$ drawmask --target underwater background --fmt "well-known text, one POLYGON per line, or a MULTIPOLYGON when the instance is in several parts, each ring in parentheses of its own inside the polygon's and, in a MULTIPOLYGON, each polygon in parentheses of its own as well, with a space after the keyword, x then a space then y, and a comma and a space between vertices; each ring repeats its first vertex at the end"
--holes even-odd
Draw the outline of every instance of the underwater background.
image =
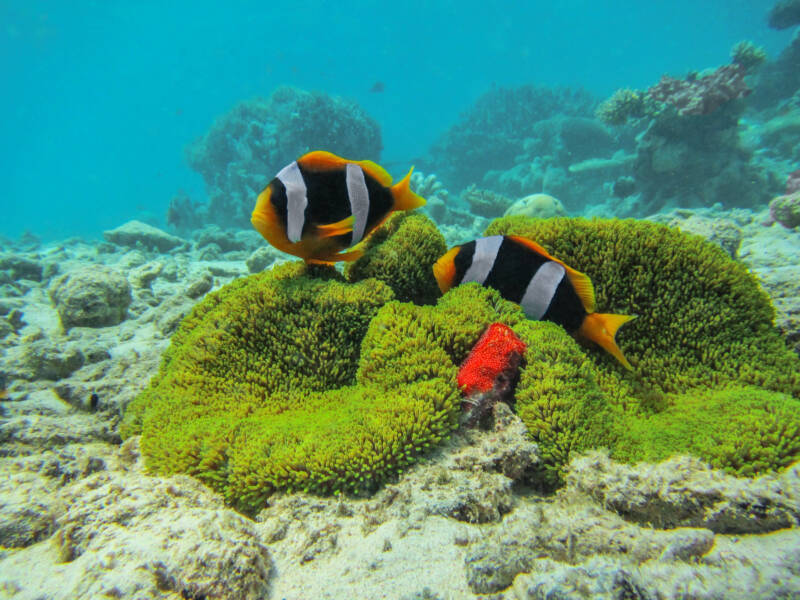
POLYGON ((16 237, 25 229, 46 238, 76 235, 99 237, 101 231, 133 217, 163 225, 168 202, 180 190, 199 202, 207 199, 203 182, 184 160, 184 146, 205 133, 213 121, 240 101, 269 94, 281 84, 355 99, 380 125, 383 149, 379 156, 357 156, 394 164, 390 172, 401 172, 427 155, 431 146, 479 96, 496 86, 512 87, 526 84, 581 87, 601 100, 620 87, 646 88, 666 72, 676 76, 726 62, 731 46, 748 38, 775 57, 791 38, 791 30, 777 31, 765 25, 771 0, 624 2, 503 3, 495 7, 482 2, 409 2, 392 6, 370 1, 327 4, 305 1, 260 3, 148 2, 27 2, 7 0, 0 3, 0 71, 6 92, 0 96, 0 108, 5 117, 0 124, 1 234, 16 237), (384 91, 370 92, 379 81, 384 91))
POLYGON ((800 0, 631 2, 298 2, 0 1, 0 548, 0 600, 150 599, 625 600, 796 599, 800 590, 800 0))

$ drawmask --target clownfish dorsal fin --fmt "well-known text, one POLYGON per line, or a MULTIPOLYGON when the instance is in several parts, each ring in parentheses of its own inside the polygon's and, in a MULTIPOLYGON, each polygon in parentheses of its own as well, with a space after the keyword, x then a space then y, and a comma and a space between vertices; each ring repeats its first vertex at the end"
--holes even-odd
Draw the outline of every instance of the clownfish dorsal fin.
POLYGON ((575 291, 582 303, 587 313, 594 313, 596 308, 595 293, 590 277, 570 267, 560 260, 551 255, 540 245, 536 242, 527 238, 512 235, 508 237, 516 242, 529 248, 542 256, 559 264, 565 269, 567 276, 575 291))
POLYGON ((332 170, 344 167, 348 162, 352 162, 338 156, 330 152, 324 151, 312 151, 297 159, 297 163, 310 170, 319 171, 323 171, 332 170))
POLYGON ((345 234, 352 232, 355 218, 352 215, 344 219, 333 223, 315 226, 315 234, 323 238, 332 237, 345 234))
POLYGON ((390 174, 382 167, 373 161, 367 160, 363 160, 361 161, 352 161, 356 164, 360 166, 365 173, 374 179, 384 187, 390 187, 393 180, 390 174))

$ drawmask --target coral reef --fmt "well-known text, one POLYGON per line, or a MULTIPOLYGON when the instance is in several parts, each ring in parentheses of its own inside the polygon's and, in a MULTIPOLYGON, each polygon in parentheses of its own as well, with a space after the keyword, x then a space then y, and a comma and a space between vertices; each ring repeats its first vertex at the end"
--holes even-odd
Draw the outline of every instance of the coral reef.
POLYGON ((106 267, 94 267, 75 270, 62 275, 53 281, 49 290, 50 296, 57 309, 62 324, 65 330, 75 326, 92 327, 100 327, 117 324, 125 318, 132 300, 130 284, 120 272, 106 267))
POLYGON ((396 299, 421 304, 433 304, 439 295, 438 287, 433 276, 432 266, 446 250, 445 240, 430 220, 422 214, 399 213, 390 217, 386 223, 370 236, 364 247, 365 253, 361 258, 345 266, 344 273, 348 281, 354 282, 373 277, 384 282, 393 290, 396 299))
POLYGON ((633 90, 629 88, 623 88, 614 92, 612 96, 600 103, 596 111, 595 116, 603 122, 611 126, 620 126, 625 124, 630 119, 645 117, 645 95, 637 90, 633 90))
POLYGON ((502 215, 505 211, 512 203, 511 199, 501 194, 488 190, 479 188, 472 183, 461 194, 461 198, 467 202, 472 213, 489 218, 495 218, 502 215))
POLYGON ((791 194, 795 192, 800 192, 800 169, 798 169, 789 174, 787 178, 786 189, 786 194, 791 194))
POLYGON ((754 71, 764 63, 767 59, 767 55, 764 49, 756 45, 752 42, 748 40, 744 40, 737 43, 731 50, 731 56, 733 64, 739 65, 746 73, 750 73, 754 71))
MULTIPOLYGON (((348 284, 329 270, 287 265, 246 281, 247 272, 275 262, 252 231, 229 234, 215 227, 198 231, 173 250, 72 239, 43 244, 30 236, 8 242, 0 253, 0 389, 2 453, 0 467, 0 591, 16 598, 70 598, 110 594, 120 598, 320 598, 324 597, 461 598, 510 597, 685 598, 789 598, 799 595, 800 464, 756 478, 733 477, 693 457, 677 456, 658 464, 614 462, 606 451, 572 456, 588 443, 621 451, 617 431, 602 432, 603 422, 640 424, 673 414, 686 402, 699 426, 714 417, 699 410, 704 401, 735 403, 718 421, 717 455, 711 441, 686 447, 743 473, 729 458, 746 451, 756 470, 773 461, 796 439, 775 415, 792 417, 796 399, 744 385, 731 372, 715 370, 727 351, 743 378, 788 391, 798 362, 775 362, 774 334, 763 328, 744 270, 686 234, 617 222, 525 221, 549 249, 594 276, 599 301, 618 307, 638 306, 640 326, 619 339, 638 359, 654 346, 638 374, 628 375, 592 347, 582 347, 552 323, 526 322, 517 306, 474 284, 453 290, 431 307, 388 301, 370 318, 341 299, 393 297, 385 285, 370 279, 348 284), (288 393, 270 396, 285 401, 265 423, 239 429, 226 443, 259 443, 281 426, 280 445, 257 449, 251 462, 280 460, 295 474, 314 464, 298 460, 296 433, 321 450, 338 438, 353 439, 372 416, 392 424, 412 413, 414 433, 422 439, 436 402, 444 403, 448 432, 462 414, 456 372, 488 324, 499 321, 530 345, 514 409, 541 428, 538 445, 519 416, 500 401, 478 428, 459 428, 446 440, 429 439, 424 459, 408 465, 370 497, 274 492, 254 520, 228 509, 229 499, 189 477, 148 475, 135 437, 120 445, 119 418, 156 370, 165 350, 173 366, 182 360, 168 339, 199 297, 234 281, 195 307, 223 327, 254 314, 231 300, 252 282, 268 297, 285 285, 284 300, 308 301, 309 310, 274 311, 254 325, 297 332, 298 344, 281 343, 281 356, 291 365, 269 380, 278 385, 297 379, 301 361, 329 356, 323 376, 334 378, 335 354, 357 346, 340 324, 357 315, 370 323, 356 352, 346 357, 351 380, 325 397, 353 416, 328 422, 333 413, 311 406, 327 392, 301 391, 300 405, 288 393), (47 290, 59 274, 102 265, 126 274, 133 296, 125 321, 100 328, 74 327, 65 333, 47 290), (686 370, 692 381, 682 382, 678 373, 666 383, 691 390, 666 394, 636 382, 639 375, 706 360, 693 344, 699 335, 721 349, 706 362, 706 383, 695 387, 700 370, 686 370), (565 485, 554 494, 540 495, 534 488, 557 473, 565 485), (583 421, 588 407, 567 402, 588 392, 596 424, 583 421), (310 415, 324 422, 307 431, 288 422, 310 415), (756 373, 753 366, 762 356, 787 378, 781 384, 767 363, 756 373), (343 336, 327 347, 314 341, 334 331, 343 336), (672 344, 687 345, 687 357, 663 350, 672 344), (313 310, 323 315, 318 323, 307 320, 313 310), (570 464, 554 470, 569 450, 570 464), (729 437, 742 438, 741 453, 729 437), (432 399, 410 405, 407 397, 432 399), (361 402, 368 391, 376 403, 361 402)), ((761 224, 767 212, 715 209, 677 211, 662 218, 718 239, 756 273, 778 307, 781 326, 798 336, 798 230, 761 224)), ((191 398, 198 410, 209 410, 177 461, 189 462, 198 446, 206 455, 202 468, 220 475, 210 486, 224 493, 222 479, 231 475, 238 489, 262 484, 226 470, 243 462, 219 454, 217 422, 247 411, 247 396, 234 391, 212 406, 191 398)), ((231 343, 227 357, 256 356, 253 352, 231 343)), ((167 424, 154 410, 152 429, 167 424)), ((341 460, 352 465, 354 455, 341 452, 341 460)))
POLYGON ((794 34, 791 41, 779 54, 775 60, 767 61, 758 71, 754 77, 755 84, 753 93, 748 99, 748 104, 754 108, 761 110, 768 109, 776 109, 783 110, 792 104, 797 105, 797 99, 795 95, 800 87, 800 71, 797 67, 800 62, 800 30, 794 34))
POLYGON ((733 100, 747 96, 751 91, 744 80, 745 66, 736 63, 721 66, 712 72, 702 76, 692 76, 682 80, 664 75, 658 83, 648 89, 647 94, 654 100, 674 106, 677 110, 678 115, 709 115, 725 104, 733 100))
POLYGON ((741 146, 737 126, 744 107, 740 103, 728 101, 710 110, 722 98, 727 98, 727 91, 705 98, 678 94, 685 110, 712 111, 707 113, 681 115, 680 111, 670 106, 657 114, 637 143, 637 159, 632 168, 640 192, 639 213, 649 214, 670 207, 710 206, 718 202, 727 207, 751 207, 765 203, 774 193, 779 183, 775 175, 750 161, 751 154, 741 146))
POLYGON ((526 196, 518 200, 508 207, 503 216, 520 216, 534 218, 548 218, 562 216, 566 216, 566 212, 562 203, 556 198, 548 194, 538 193, 526 196))
POLYGON ((785 29, 800 24, 800 1, 796 0, 779 0, 771 9, 768 15, 768 22, 769 26, 775 29, 785 29))
MULTIPOLYGON (((635 135, 635 157, 629 169, 615 175, 628 177, 633 175, 637 195, 631 202, 619 203, 614 213, 635 216, 644 216, 675 207, 708 207, 720 202, 724 207, 755 207, 765 203, 778 192, 778 165, 775 161, 791 158, 796 150, 796 135, 781 135, 793 127, 793 116, 782 113, 773 117, 775 123, 761 128, 750 125, 740 128, 740 120, 748 106, 751 90, 744 77, 758 71, 755 101, 763 106, 775 92, 763 89, 762 83, 775 79, 775 87, 781 87, 786 81, 784 70, 794 71, 789 77, 796 79, 794 61, 782 57, 784 68, 772 63, 762 66, 766 59, 764 50, 745 40, 731 49, 733 62, 699 74, 694 72, 681 79, 665 75, 645 92, 627 89, 619 90, 599 106, 597 117, 635 135), (748 133, 748 138, 741 139, 740 130, 748 133), (765 161, 764 152, 774 157, 765 161)), ((796 90, 790 84, 782 93, 796 90)))
POLYGON ((163 231, 151 225, 139 221, 133 220, 111 230, 104 231, 103 236, 105 240, 116 245, 165 252, 181 246, 186 243, 183 239, 163 231))
POLYGON ((206 184, 209 200, 204 219, 222 226, 247 227, 256 196, 281 168, 308 151, 324 149, 348 158, 378 160, 382 147, 380 129, 377 123, 356 103, 318 92, 310 92, 290 87, 279 87, 266 99, 255 99, 239 103, 228 113, 219 118, 204 136, 187 147, 186 154, 190 167, 202 175, 206 184))
MULTIPOLYGON (((484 217, 470 212, 470 198, 477 198, 467 190, 461 195, 452 195, 434 173, 426 175, 416 170, 411 176, 411 187, 415 192, 427 200, 427 204, 418 211, 424 214, 428 214, 436 223, 450 246, 469 236, 478 237, 488 224, 488 220, 484 217)), ((500 201, 500 196, 490 196, 491 192, 487 190, 476 190, 481 199, 493 201, 500 201)))
POLYGON ((800 190, 793 193, 776 197, 771 201, 769 206, 770 216, 772 220, 779 223, 786 228, 800 227, 800 190))
MULTIPOLYGON (((436 171, 450 188, 461 189, 472 183, 480 182, 483 174, 490 170, 504 170, 513 166, 516 157, 523 152, 525 139, 539 137, 536 131, 537 124, 558 116, 559 129, 562 120, 569 121, 568 117, 590 117, 597 101, 582 89, 555 89, 526 85, 515 88, 495 88, 482 95, 434 145, 431 150, 433 164, 436 171)), ((582 146, 584 142, 572 132, 585 131, 586 127, 568 122, 565 126, 566 131, 564 137, 582 146)))

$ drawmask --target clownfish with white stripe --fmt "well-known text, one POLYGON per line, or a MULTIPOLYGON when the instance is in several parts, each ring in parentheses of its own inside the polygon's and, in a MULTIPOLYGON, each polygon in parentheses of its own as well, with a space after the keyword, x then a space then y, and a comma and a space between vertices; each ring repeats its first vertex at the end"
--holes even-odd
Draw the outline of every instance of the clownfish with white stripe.
POLYGON ((520 304, 529 319, 551 321, 564 327, 568 332, 579 335, 598 344, 612 355, 627 369, 633 370, 614 339, 618 328, 635 317, 627 315, 595 313, 595 291, 589 277, 571 268, 561 261, 551 256, 542 246, 524 237, 497 235, 478 239, 451 249, 436 262, 433 268, 434 275, 443 294, 458 284, 473 282, 496 289, 503 298, 520 304))
POLYGON ((331 263, 339 261, 354 261, 364 253, 358 246, 394 212, 414 209, 425 205, 425 200, 412 191, 409 186, 412 169, 399 183, 392 185, 392 178, 382 167, 371 161, 351 161, 325 151, 315 151, 306 154, 282 169, 259 195, 251 219, 254 226, 269 243, 277 249, 301 258, 308 263, 331 263))

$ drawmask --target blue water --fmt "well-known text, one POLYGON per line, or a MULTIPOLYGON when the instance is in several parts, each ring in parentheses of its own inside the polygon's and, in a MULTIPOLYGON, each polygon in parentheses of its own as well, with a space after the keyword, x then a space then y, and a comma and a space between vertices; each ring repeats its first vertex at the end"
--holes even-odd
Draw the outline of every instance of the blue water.
POLYGON ((169 200, 179 189, 202 201, 205 191, 201 178, 186 166, 182 149, 239 100, 268 95, 280 83, 356 99, 382 126, 384 150, 380 159, 400 174, 414 158, 425 155, 433 141, 492 84, 580 85, 602 98, 621 86, 647 87, 666 71, 679 74, 728 62, 731 45, 749 38, 775 56, 788 42, 792 31, 776 32, 767 28, 765 15, 774 0, 690 0, 618 2, 581 1, 502 3, 469 0, 428 2, 266 2, 43 1, 0 1, 0 183, 0 235, 16 236, 26 229, 44 238, 78 235, 94 238, 132 218, 153 218, 162 223, 169 200), (383 93, 369 92, 377 80, 385 84, 383 93))

